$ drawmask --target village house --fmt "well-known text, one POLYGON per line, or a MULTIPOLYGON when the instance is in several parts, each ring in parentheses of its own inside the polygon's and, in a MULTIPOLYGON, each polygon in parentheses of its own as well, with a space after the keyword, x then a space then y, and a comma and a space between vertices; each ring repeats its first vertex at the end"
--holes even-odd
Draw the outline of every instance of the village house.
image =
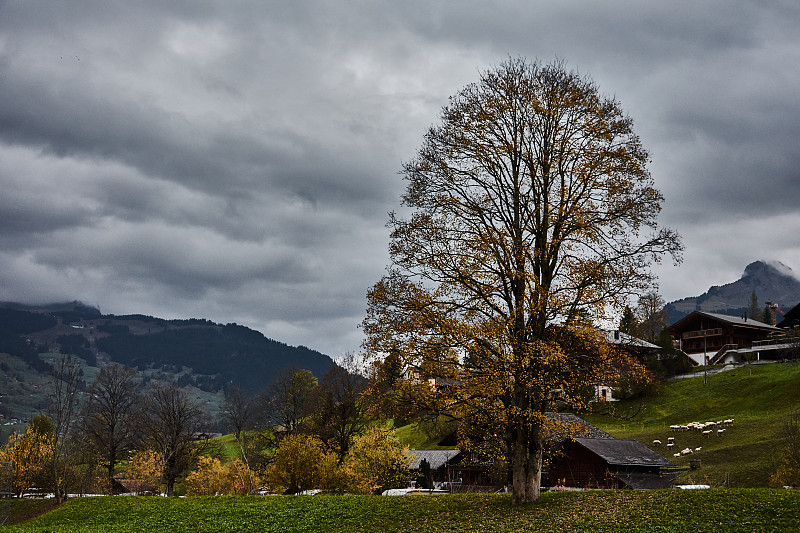
POLYGON ((669 328, 670 333, 679 344, 680 348, 696 365, 732 362, 726 356, 726 352, 752 348, 754 342, 765 339, 770 335, 780 333, 781 329, 777 327, 744 317, 739 317, 701 311, 695 311, 674 323, 669 328))

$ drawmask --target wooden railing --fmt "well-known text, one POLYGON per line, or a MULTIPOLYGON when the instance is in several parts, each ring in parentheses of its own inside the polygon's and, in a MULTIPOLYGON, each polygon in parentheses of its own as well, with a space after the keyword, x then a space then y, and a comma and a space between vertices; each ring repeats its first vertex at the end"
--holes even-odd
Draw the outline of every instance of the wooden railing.
POLYGON ((684 332, 682 334, 682 338, 686 339, 689 338, 705 337, 717 335, 722 335, 723 331, 722 328, 713 328, 711 329, 699 330, 684 332))

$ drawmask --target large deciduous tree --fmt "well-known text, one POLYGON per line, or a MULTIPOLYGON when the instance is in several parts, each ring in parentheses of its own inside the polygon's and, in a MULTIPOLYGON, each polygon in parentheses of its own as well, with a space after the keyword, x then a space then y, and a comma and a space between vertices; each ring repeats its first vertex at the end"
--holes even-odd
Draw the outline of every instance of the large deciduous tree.
POLYGON ((504 444, 511 470, 515 504, 532 501, 539 497, 543 449, 553 421, 545 415, 556 393, 568 401, 577 402, 593 383, 613 379, 613 351, 606 349, 592 325, 594 320, 619 311, 630 297, 648 291, 656 282, 649 267, 667 252, 677 261, 681 246, 677 234, 656 224, 662 198, 647 169, 648 155, 633 129, 633 124, 615 99, 602 96, 593 81, 567 69, 561 60, 547 65, 511 58, 453 96, 441 112, 441 123, 430 128, 415 158, 403 166, 408 185, 403 198, 404 214, 389 214, 391 264, 386 276, 368 292, 365 350, 418 370, 422 379, 416 388, 399 379, 405 389, 392 395, 407 402, 415 393, 433 411, 454 413, 474 428, 482 425, 504 444))

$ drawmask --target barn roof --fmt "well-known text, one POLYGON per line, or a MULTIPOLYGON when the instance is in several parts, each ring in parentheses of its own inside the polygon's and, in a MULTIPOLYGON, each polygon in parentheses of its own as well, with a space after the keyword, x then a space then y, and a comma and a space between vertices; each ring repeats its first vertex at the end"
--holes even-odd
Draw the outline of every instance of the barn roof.
POLYGON ((643 466, 676 467, 674 464, 635 440, 629 439, 598 439, 577 437, 572 440, 600 457, 610 465, 621 466, 643 466))
POLYGON ((410 459, 410 463, 409 465, 411 469, 418 469, 423 459, 428 462, 432 470, 435 470, 443 466, 450 461, 460 453, 460 450, 456 449, 446 450, 430 450, 410 449, 407 455, 410 459))
POLYGON ((561 442, 570 437, 578 437, 594 439, 614 439, 611 435, 603 431, 579 417, 570 413, 547 412, 546 416, 551 419, 560 423, 562 427, 554 429, 552 439, 555 442, 561 442))

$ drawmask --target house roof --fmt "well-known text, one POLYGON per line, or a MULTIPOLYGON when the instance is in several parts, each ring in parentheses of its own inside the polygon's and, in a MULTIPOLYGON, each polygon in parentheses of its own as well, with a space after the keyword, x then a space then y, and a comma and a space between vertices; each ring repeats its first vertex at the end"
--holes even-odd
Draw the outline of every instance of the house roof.
POLYGON ((631 439, 597 439, 577 437, 572 440, 606 461, 609 465, 622 466, 644 466, 675 467, 676 465, 640 443, 631 439))
POLYGON ((581 418, 571 413, 565 413, 547 412, 547 417, 560 423, 562 427, 555 429, 552 436, 553 442, 562 442, 569 437, 577 437, 595 439, 614 439, 611 435, 590 424, 581 418))
POLYGON ((657 345, 635 337, 619 330, 604 330, 604 333, 608 342, 612 344, 641 349, 654 350, 659 350, 662 348, 657 345))
POLYGON ((687 322, 698 315, 705 316, 719 321, 737 326, 777 331, 781 331, 780 328, 758 321, 741 317, 701 311, 693 311, 693 312, 672 324, 669 328, 671 330, 680 326, 685 322, 687 322))
POLYGON ((409 465, 411 469, 418 469, 423 459, 428 462, 433 471, 443 466, 457 456, 461 451, 457 449, 447 450, 430 450, 410 449, 407 455, 410 458, 409 465))
POLYGON ((795 305, 795 306, 785 313, 783 313, 783 318, 779 325, 782 328, 788 328, 798 324, 797 323, 800 321, 800 304, 795 305))

